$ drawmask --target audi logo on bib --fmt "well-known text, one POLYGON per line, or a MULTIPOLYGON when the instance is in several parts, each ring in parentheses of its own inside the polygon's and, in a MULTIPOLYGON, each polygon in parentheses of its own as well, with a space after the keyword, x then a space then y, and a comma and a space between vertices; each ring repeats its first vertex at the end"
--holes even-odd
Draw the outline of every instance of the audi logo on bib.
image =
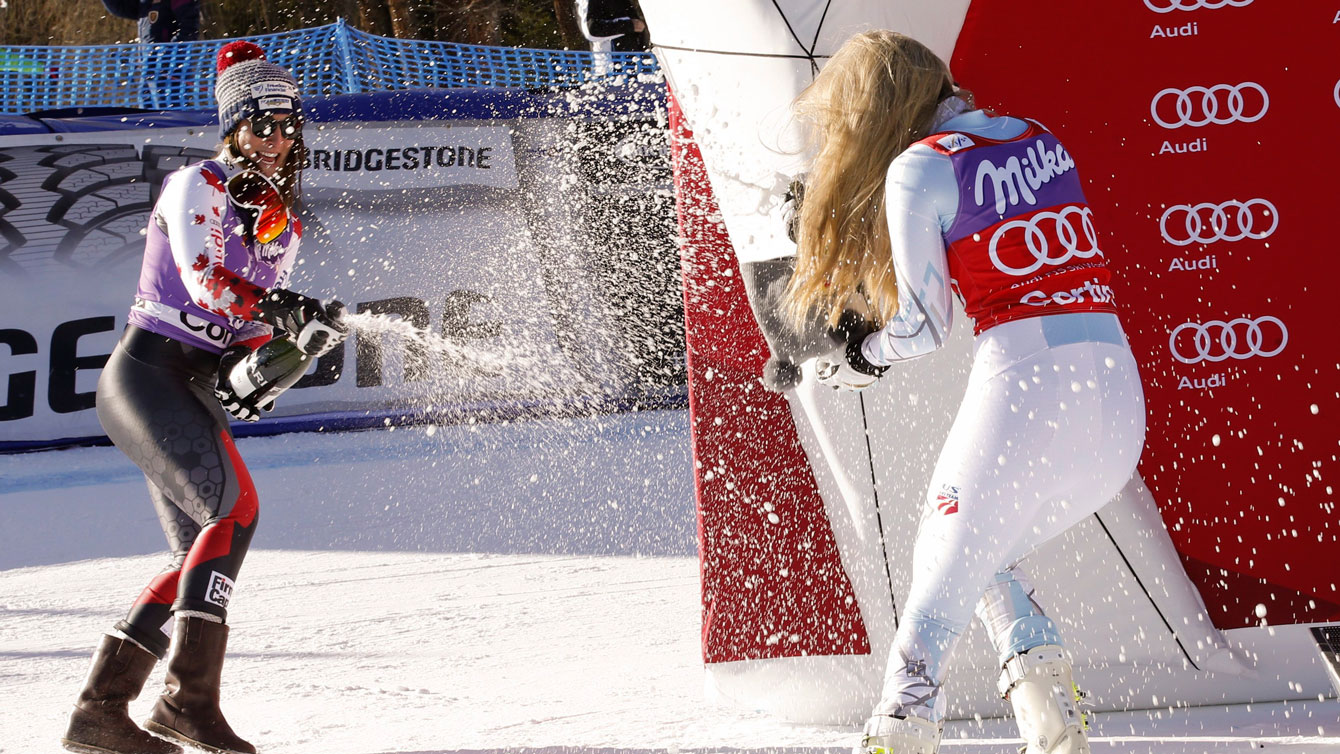
POLYGON ((1145 4, 1149 9, 1158 13, 1169 13, 1177 10, 1190 11, 1205 9, 1215 9, 1228 6, 1239 7, 1250 5, 1254 0, 1144 0, 1145 4))
POLYGON ((1269 108, 1269 97, 1263 86, 1253 82, 1244 82, 1236 85, 1220 84, 1208 87, 1194 86, 1185 89, 1167 88, 1157 93, 1151 102, 1150 111, 1154 120, 1165 129, 1173 129, 1185 126, 1200 127, 1212 124, 1224 125, 1236 122, 1251 123, 1263 118, 1269 108))
POLYGON ((1192 205, 1174 205, 1165 210, 1159 221, 1160 232, 1164 240, 1176 246, 1185 246, 1194 243, 1206 244, 1221 241, 1259 240, 1270 236, 1278 226, 1278 213, 1274 205, 1264 199, 1257 198, 1244 201, 1230 200, 1219 204, 1203 203, 1192 205))
POLYGON ((1238 318, 1227 321, 1214 320, 1202 323, 1187 322, 1174 329, 1169 338, 1169 348, 1174 358, 1185 364, 1196 364, 1202 362, 1221 362, 1231 358, 1240 360, 1255 357, 1273 357, 1282 352, 1288 341, 1288 331, 1281 320, 1273 316, 1264 316, 1256 319, 1238 318))
POLYGON ((1036 213, 1025 219, 1015 220, 1003 224, 994 233, 989 244, 990 259, 997 269, 1009 275, 1020 276, 1032 274, 1046 265, 1057 266, 1076 258, 1084 259, 1103 255, 1098 245, 1092 210, 1086 206, 1070 205, 1058 212, 1044 211, 1036 213), (1019 254, 1011 254, 1008 260, 1001 259, 1001 245, 1012 232, 1022 232, 1024 244, 1005 243, 1006 251, 1025 250, 1029 256, 1024 258, 1019 254))

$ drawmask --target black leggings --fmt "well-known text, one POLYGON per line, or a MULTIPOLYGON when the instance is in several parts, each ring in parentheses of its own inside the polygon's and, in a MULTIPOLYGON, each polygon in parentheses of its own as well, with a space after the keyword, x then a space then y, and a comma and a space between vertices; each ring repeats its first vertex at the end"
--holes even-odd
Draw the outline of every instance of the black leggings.
POLYGON ((225 621, 233 587, 255 529, 259 506, 253 482, 235 447, 226 415, 213 393, 218 356, 131 325, 102 371, 97 390, 97 415, 112 442, 143 471, 173 557, 171 563, 147 586, 117 629, 161 657, 167 653, 172 613, 179 611, 201 612, 225 621))

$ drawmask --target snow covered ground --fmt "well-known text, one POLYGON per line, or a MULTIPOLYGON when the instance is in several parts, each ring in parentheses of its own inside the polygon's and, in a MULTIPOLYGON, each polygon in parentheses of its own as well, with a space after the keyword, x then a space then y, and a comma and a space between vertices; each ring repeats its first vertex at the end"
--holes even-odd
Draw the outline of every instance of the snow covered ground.
MULTIPOLYGON (((687 413, 672 411, 604 417, 240 439, 261 496, 261 523, 233 600, 229 662, 225 665, 224 706, 236 729, 267 754, 455 754, 509 751, 527 754, 623 754, 739 752, 789 754, 848 751, 855 729, 792 725, 746 710, 715 706, 704 698, 687 413)), ((112 447, 0 456, 0 753, 54 753, 94 644, 163 563, 163 540, 137 471, 112 447)), ((1099 714, 1094 721, 1094 752, 1340 752, 1340 701, 1325 701, 1099 714)), ((1009 720, 952 722, 943 751, 1014 753, 1017 749, 1009 720)), ((151 706, 152 689, 131 708, 140 719, 151 706)))

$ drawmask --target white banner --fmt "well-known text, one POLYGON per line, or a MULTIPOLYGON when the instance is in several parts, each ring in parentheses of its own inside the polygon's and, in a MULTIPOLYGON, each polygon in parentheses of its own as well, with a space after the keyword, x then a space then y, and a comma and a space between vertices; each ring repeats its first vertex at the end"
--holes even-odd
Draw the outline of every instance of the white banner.
MULTIPOLYGON (((344 422, 388 414, 456 415, 483 407, 558 406, 631 398, 683 389, 682 352, 662 337, 681 328, 671 304, 678 301, 678 257, 674 245, 668 162, 654 150, 635 150, 640 159, 620 162, 618 146, 633 137, 664 143, 660 126, 640 130, 636 119, 594 118, 532 117, 486 126, 424 125, 420 122, 313 124, 307 129, 314 166, 304 176, 302 248, 290 288, 324 299, 340 299, 351 312, 373 312, 401 319, 436 337, 431 347, 382 333, 357 332, 341 347, 321 358, 306 379, 279 399, 275 418, 335 414, 344 422), (512 146, 513 135, 529 145, 520 162, 512 146)), ((217 152, 211 127, 0 136, 0 449, 103 435, 93 408, 97 379, 124 326, 136 289, 149 213, 169 172, 217 152)), ((658 100, 646 108, 650 122, 658 100)))

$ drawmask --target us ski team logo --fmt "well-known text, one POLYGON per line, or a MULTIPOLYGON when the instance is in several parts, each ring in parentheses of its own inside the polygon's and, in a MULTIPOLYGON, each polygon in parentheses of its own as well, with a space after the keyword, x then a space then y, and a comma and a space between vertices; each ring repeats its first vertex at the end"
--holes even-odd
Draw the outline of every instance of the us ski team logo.
POLYGON ((937 143, 950 153, 956 152, 975 145, 975 142, 969 137, 960 133, 953 133, 939 139, 937 143))
POLYGON ((950 515, 958 512, 960 487, 952 486, 946 484, 941 486, 943 487, 935 499, 935 504, 938 511, 945 515, 950 515))
POLYGON ((233 580, 214 570, 211 575, 209 587, 206 597, 206 601, 226 609, 230 601, 234 586, 233 580))

